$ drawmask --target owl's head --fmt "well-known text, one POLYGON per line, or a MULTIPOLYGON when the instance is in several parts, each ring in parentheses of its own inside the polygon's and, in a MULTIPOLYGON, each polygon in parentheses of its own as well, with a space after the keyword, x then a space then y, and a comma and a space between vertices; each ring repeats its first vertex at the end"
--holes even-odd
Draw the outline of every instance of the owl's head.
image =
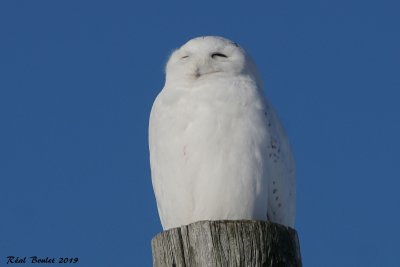
POLYGON ((168 61, 166 68, 166 83, 189 83, 211 78, 244 74, 248 74, 256 76, 256 71, 254 65, 249 57, 244 50, 235 43, 222 37, 214 36, 206 36, 192 39, 173 52, 168 61))

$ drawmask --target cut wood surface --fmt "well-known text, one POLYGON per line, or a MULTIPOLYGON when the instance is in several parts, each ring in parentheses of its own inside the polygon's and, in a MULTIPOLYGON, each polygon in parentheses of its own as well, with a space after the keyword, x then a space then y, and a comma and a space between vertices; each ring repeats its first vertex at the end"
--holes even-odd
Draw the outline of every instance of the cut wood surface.
POLYGON ((292 228, 270 222, 246 220, 241 220, 237 221, 201 221, 162 232, 155 236, 152 241, 153 259, 153 267, 178 267, 183 266, 187 267, 226 266, 253 266, 272 267, 289 266, 302 267, 299 243, 296 231, 292 228))

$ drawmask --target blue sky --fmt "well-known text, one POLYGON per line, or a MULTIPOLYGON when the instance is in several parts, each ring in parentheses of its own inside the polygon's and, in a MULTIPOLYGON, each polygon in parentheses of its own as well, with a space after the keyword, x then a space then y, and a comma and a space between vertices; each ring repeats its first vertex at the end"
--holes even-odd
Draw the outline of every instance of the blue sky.
POLYGON ((163 86, 164 78, 163 68, 170 52, 191 38, 202 35, 222 35, 235 41, 248 50, 255 60, 265 84, 265 93, 278 111, 290 137, 296 157, 298 177, 298 211, 296 225, 300 239, 304 266, 395 266, 398 262, 400 230, 400 174, 399 170, 400 132, 400 33, 399 1, 340 1, 207 1, 180 1, 4 1, 0 4, 0 266, 5 266, 6 256, 79 257, 81 266, 151 266, 150 239, 161 230, 150 178, 147 141, 148 118, 153 100, 163 86))

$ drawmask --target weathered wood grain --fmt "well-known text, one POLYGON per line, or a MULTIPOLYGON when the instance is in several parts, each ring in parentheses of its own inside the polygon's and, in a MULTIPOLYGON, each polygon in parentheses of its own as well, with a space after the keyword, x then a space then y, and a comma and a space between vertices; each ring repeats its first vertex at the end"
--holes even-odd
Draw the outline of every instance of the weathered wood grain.
POLYGON ((297 234, 294 229, 277 224, 268 222, 244 220, 238 221, 202 221, 165 231, 155 236, 152 241, 153 259, 153 267, 184 267, 200 267, 251 266, 274 267, 287 266, 302 267, 300 249, 297 234))

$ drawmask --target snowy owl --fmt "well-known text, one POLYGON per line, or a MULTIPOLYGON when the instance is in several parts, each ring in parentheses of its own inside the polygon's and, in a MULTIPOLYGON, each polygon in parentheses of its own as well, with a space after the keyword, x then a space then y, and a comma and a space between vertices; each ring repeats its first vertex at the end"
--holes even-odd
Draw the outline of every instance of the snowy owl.
POLYGON ((215 36, 194 38, 172 53, 166 66, 166 77, 164 87, 157 97, 151 110, 149 126, 149 140, 151 175, 159 214, 163 228, 168 229, 203 220, 243 220, 248 219, 269 221, 293 227, 295 216, 295 169, 291 149, 285 132, 272 107, 263 95, 262 84, 254 64, 247 53, 237 44, 224 38, 215 36))

